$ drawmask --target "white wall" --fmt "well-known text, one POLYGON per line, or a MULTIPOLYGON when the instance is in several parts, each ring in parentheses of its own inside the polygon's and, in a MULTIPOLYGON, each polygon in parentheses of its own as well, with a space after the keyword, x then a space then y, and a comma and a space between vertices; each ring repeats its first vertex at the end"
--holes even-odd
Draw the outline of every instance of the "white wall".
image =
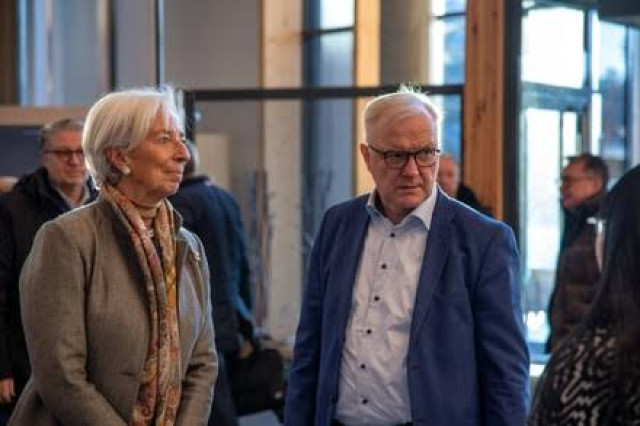
MULTIPOLYGON (((215 89, 235 87, 260 87, 259 17, 260 5, 259 0, 191 0, 187 1, 165 0, 165 80, 181 87, 195 89, 215 89)), ((197 125, 198 130, 207 132, 227 135, 232 143, 229 148, 231 190, 245 209, 249 204, 250 196, 248 186, 258 165, 257 149, 260 138, 260 124, 259 108, 257 102, 214 102, 197 104, 202 119, 197 125)))

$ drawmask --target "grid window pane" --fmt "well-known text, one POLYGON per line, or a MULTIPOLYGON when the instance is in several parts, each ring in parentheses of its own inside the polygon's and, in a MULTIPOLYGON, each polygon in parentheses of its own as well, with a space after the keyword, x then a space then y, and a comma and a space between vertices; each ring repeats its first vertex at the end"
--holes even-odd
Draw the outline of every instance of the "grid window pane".
POLYGON ((353 78, 352 74, 353 70, 353 32, 339 32, 326 34, 316 37, 308 42, 312 53, 309 66, 310 78, 309 84, 316 86, 348 86, 352 84, 353 78))
POLYGON ((320 4, 319 28, 323 29, 327 29, 339 27, 346 27, 354 25, 354 0, 322 0, 320 4))
POLYGON ((463 84, 465 72, 465 16, 457 16, 433 20, 431 27, 431 37, 430 82, 433 84, 463 84))
POLYGON ((465 13, 466 9, 466 0, 432 0, 432 11, 435 16, 441 16, 447 14, 461 13, 465 13))
POLYGON ((523 34, 522 43, 522 77, 523 81, 576 88, 583 87, 585 79, 584 24, 584 12, 567 8, 547 7, 549 8, 531 9, 525 12, 522 27, 523 34))

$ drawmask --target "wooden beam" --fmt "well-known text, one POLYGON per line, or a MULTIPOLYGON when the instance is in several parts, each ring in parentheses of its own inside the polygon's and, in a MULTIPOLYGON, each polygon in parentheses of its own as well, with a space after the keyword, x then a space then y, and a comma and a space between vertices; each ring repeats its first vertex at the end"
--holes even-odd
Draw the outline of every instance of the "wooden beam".
MULTIPOLYGON (((365 86, 376 86, 380 84, 380 0, 356 0, 355 4, 354 43, 354 86, 358 87, 365 86)), ((354 172, 353 183, 353 192, 357 195, 371 191, 374 185, 372 179, 360 154, 358 145, 364 141, 363 110, 370 98, 357 98, 354 102, 354 135, 353 168, 354 172)))
POLYGON ((481 201, 491 207, 492 211, 497 218, 502 218, 503 210, 503 148, 505 143, 503 134, 504 80, 504 66, 505 14, 506 0, 467 1, 466 53, 464 103, 464 171, 465 181, 475 190, 481 201))

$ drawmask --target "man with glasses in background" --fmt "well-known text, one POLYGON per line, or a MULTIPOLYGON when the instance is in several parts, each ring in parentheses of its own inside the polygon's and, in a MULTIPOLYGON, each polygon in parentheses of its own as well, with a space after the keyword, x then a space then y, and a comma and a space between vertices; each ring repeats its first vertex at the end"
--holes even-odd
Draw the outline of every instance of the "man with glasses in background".
POLYGON ((439 113, 425 94, 401 87, 400 92, 377 97, 368 104, 364 114, 366 143, 359 148, 376 185, 372 193, 328 209, 314 244, 296 338, 285 403, 285 424, 289 426, 421 425, 448 426, 499 425, 524 425, 529 393, 528 373, 529 361, 524 335, 519 292, 519 260, 513 233, 506 225, 491 219, 442 194, 436 184, 439 156, 439 113))
POLYGON ((550 335, 546 345, 547 352, 551 352, 557 348, 574 327, 581 323, 589 309, 596 294, 596 285, 600 275, 596 260, 595 243, 596 235, 595 228, 589 219, 597 216, 598 212, 605 197, 608 178, 608 169, 606 163, 599 157, 587 153, 571 158, 561 173, 560 184, 561 203, 564 213, 564 226, 557 264, 555 283, 549 306, 550 335))
POLYGON ((36 233, 43 223, 95 199, 96 192, 88 177, 81 143, 83 122, 75 119, 62 119, 44 126, 39 135, 41 167, 32 173, 22 176, 10 192, 0 197, 0 424, 4 424, 30 374, 29 363, 21 320, 18 283, 22 266, 30 250, 36 233))

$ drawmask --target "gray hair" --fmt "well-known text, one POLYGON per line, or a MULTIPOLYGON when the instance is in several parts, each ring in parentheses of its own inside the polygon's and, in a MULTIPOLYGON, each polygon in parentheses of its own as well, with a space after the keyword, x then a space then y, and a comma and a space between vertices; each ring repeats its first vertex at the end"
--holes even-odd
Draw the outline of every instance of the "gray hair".
POLYGON ((45 124, 39 132, 38 137, 40 149, 44 149, 46 144, 57 134, 64 131, 72 131, 83 132, 83 123, 82 119, 70 118, 65 118, 45 124))
POLYGON ((106 153, 109 148, 116 148, 126 153, 136 148, 152 129, 160 113, 167 121, 171 117, 176 119, 179 125, 183 130, 184 124, 176 104, 174 91, 170 86, 158 89, 152 88, 144 88, 132 89, 109 93, 97 101, 88 112, 83 134, 82 143, 88 166, 97 186, 107 183, 112 185, 117 183, 122 176, 121 172, 110 163, 106 153))
POLYGON ((401 85, 397 92, 381 95, 376 97, 367 104, 364 111, 365 139, 369 144, 373 128, 377 124, 384 118, 389 123, 425 112, 433 121, 435 133, 440 144, 440 130, 441 114, 439 110, 425 93, 420 92, 418 89, 408 85, 401 85))

